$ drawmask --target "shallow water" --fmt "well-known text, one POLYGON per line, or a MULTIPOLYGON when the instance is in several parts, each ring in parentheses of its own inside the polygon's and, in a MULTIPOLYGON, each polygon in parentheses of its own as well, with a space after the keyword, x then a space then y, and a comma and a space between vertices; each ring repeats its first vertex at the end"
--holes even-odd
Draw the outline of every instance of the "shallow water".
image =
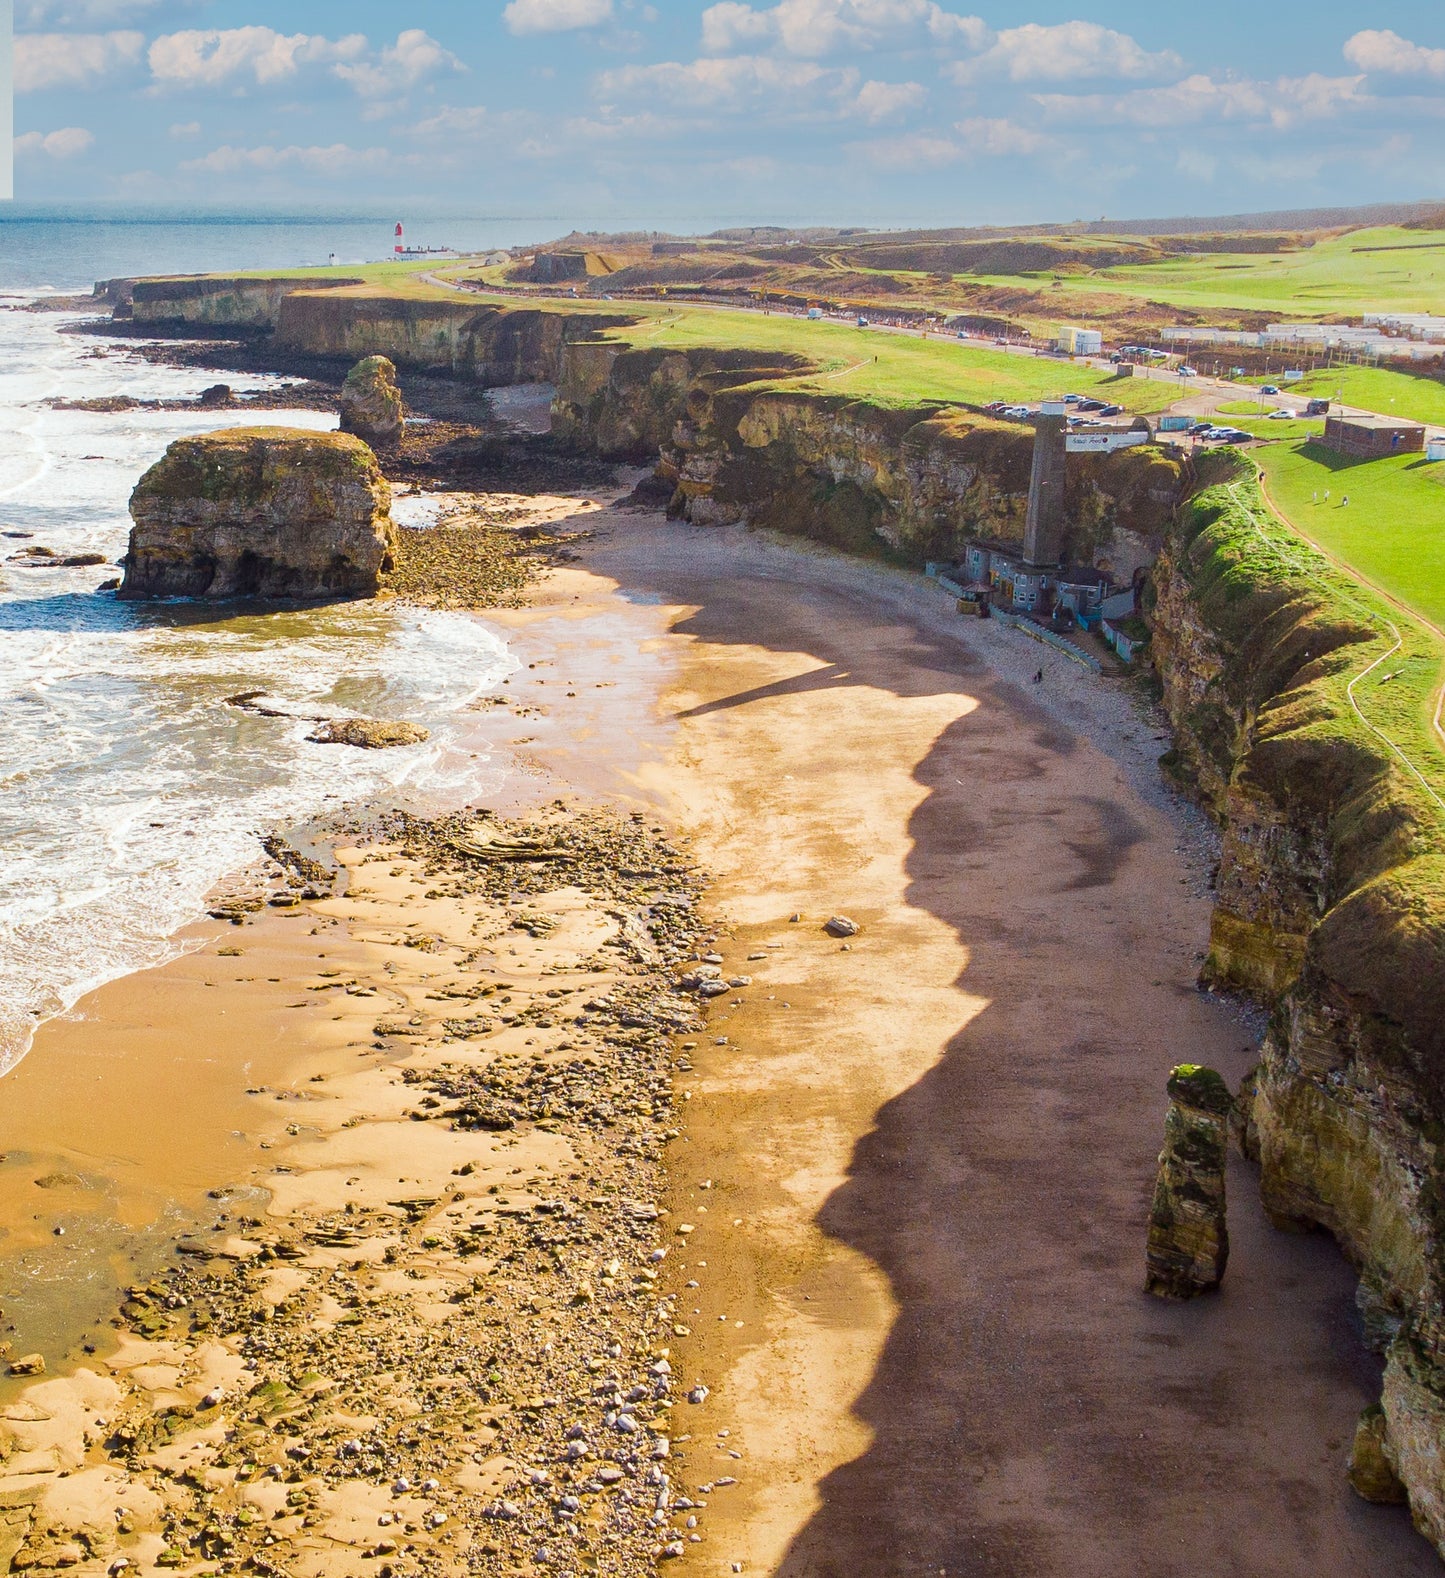
MULTIPOLYGON (((0 1019, 0 1071, 22 1056, 37 1025, 106 980, 160 962, 173 951, 172 934, 201 913, 208 889, 256 856, 256 832, 393 791, 421 806, 461 803, 498 785, 477 715, 465 709, 515 667, 501 638, 476 616, 353 603, 315 609, 125 603, 95 589, 116 570, 112 567, 31 569, 10 555, 38 544, 62 553, 123 554, 129 527, 127 499, 135 481, 177 436, 235 424, 234 414, 59 412, 43 405, 46 397, 193 397, 217 374, 149 366, 124 344, 63 333, 68 318, 0 309, 0 532, 0 556, 0 1019), (426 745, 376 754, 308 743, 314 717, 355 714, 411 719, 433 731, 426 745), (225 705, 225 697, 260 689, 293 718, 263 718, 225 705)), ((335 421, 320 413, 272 411, 245 420, 324 429, 335 421)), ((262 387, 266 378, 232 375, 237 390, 262 387)))

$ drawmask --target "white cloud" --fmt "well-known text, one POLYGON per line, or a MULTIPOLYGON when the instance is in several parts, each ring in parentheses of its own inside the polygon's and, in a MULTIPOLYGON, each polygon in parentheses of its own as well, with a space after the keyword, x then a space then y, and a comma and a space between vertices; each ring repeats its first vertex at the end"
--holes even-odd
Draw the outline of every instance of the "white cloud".
POLYGON ((358 34, 334 41, 318 35, 284 35, 264 25, 225 30, 184 30, 155 39, 147 57, 157 87, 180 89, 218 87, 240 78, 264 87, 292 79, 302 66, 355 59, 366 53, 366 38, 358 34))
POLYGON ((459 59, 421 29, 402 31, 394 45, 386 47, 375 59, 354 64, 339 64, 334 69, 336 76, 345 81, 364 97, 377 98, 405 91, 426 77, 440 70, 465 71, 459 59))
POLYGON ((623 68, 601 74, 598 89, 607 98, 631 99, 636 95, 651 95, 692 109, 737 110, 764 100, 771 106, 796 109, 805 101, 856 93, 860 82, 856 70, 833 70, 808 62, 787 62, 765 56, 742 56, 726 58, 703 58, 690 63, 669 62, 623 68))
POLYGON ((959 162, 968 156, 968 150, 958 141, 928 133, 910 135, 883 139, 855 146, 854 150, 874 165, 884 169, 914 172, 932 168, 940 168, 959 162))
POLYGON ((1246 121, 1286 128, 1300 121, 1331 118, 1342 111, 1371 102, 1360 90, 1361 77, 1330 78, 1317 74, 1268 82, 1245 79, 1216 79, 1199 73, 1167 87, 1134 90, 1118 95, 1034 94, 1035 102, 1050 119, 1073 120, 1090 125, 1130 125, 1155 128, 1214 122, 1246 121))
POLYGON ((981 48, 990 34, 982 19, 947 11, 934 0, 781 0, 773 7, 761 8, 731 0, 724 0, 703 12, 703 49, 711 55, 773 47, 803 58, 821 58, 841 49, 902 48, 924 43, 981 48))
POLYGON ((227 145, 216 149, 204 157, 184 162, 182 170, 226 175, 249 172, 282 170, 290 168, 330 175, 338 175, 386 164, 391 156, 384 148, 357 150, 341 142, 327 147, 294 145, 280 148, 268 145, 246 148, 227 145))
POLYGON ((197 121, 172 124, 168 131, 168 135, 175 140, 191 140, 199 136, 202 131, 201 123, 197 121))
POLYGON ((96 142, 93 134, 84 128, 68 127, 45 134, 38 132, 27 133, 16 138, 14 144, 15 152, 19 155, 40 154, 56 159, 70 159, 85 153, 96 142))
POLYGON ((510 31, 516 34, 560 32, 597 26, 610 20, 614 14, 612 0, 511 0, 503 12, 503 19, 510 31))
POLYGON ((854 104, 855 111, 868 121, 875 124, 892 119, 906 111, 922 104, 927 96, 927 90, 920 84, 912 82, 894 83, 872 80, 863 83, 854 104))
POLYGON ((1180 57, 1172 50, 1150 53, 1129 36, 1092 22, 1073 21, 1051 26, 1031 23, 999 32, 983 53, 950 67, 948 73, 956 82, 967 83, 993 75, 1015 82, 1048 80, 1139 79, 1176 71, 1183 66, 1180 57))
POLYGON ((956 128, 969 151, 996 156, 1024 156, 1038 154, 1056 146, 1055 140, 1045 135, 1002 118, 970 118, 957 123, 956 128))
POLYGON ((140 60, 144 44, 143 34, 131 31, 118 31, 102 34, 18 34, 14 40, 14 88, 17 93, 35 92, 58 87, 85 87, 116 71, 136 64, 140 60))
POLYGON ((1381 74, 1429 76, 1445 79, 1445 48, 1432 48, 1415 44, 1391 30, 1365 30, 1355 34, 1344 44, 1345 59, 1362 71, 1381 74))
POLYGON ((479 106, 456 108, 448 106, 407 128, 408 134, 423 138, 435 136, 468 136, 477 134, 490 124, 492 117, 485 107, 479 106))

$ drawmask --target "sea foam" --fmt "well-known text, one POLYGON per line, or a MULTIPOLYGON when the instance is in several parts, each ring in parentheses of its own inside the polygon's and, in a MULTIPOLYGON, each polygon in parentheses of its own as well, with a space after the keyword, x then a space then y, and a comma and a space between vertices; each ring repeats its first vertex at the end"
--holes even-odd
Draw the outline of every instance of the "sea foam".
MULTIPOLYGON (((466 709, 516 666, 501 638, 477 616, 358 603, 269 611, 233 606, 124 604, 95 588, 114 568, 31 569, 10 555, 40 544, 62 555, 124 552, 129 525, 126 503, 133 483, 175 437, 234 424, 229 413, 56 411, 42 403, 49 397, 192 397, 216 375, 148 365, 123 345, 64 334, 64 317, 0 310, 0 531, 19 534, 0 538, 0 875, 0 1070, 24 1055, 36 1026, 99 984, 174 956, 176 931, 200 915, 208 889, 256 857, 258 831, 385 795, 425 808, 464 802, 498 785, 479 715, 466 709), (355 714, 417 720, 432 732, 425 745, 377 754, 309 743, 315 717, 355 714), (262 689, 288 717, 266 718, 227 705, 228 696, 262 689)), ((319 412, 248 413, 246 422, 324 428, 335 424, 319 412)), ((267 378, 232 375, 236 389, 262 387, 267 378)))

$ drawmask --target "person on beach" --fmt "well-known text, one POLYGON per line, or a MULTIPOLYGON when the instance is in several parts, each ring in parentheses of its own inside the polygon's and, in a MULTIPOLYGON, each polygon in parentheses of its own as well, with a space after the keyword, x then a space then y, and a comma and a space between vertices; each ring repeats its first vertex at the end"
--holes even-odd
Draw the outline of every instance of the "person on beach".
POLYGON ((1033 679, 1033 683, 1038 684, 1042 684, 1044 677, 1044 671, 1040 668, 1036 673, 1033 679))

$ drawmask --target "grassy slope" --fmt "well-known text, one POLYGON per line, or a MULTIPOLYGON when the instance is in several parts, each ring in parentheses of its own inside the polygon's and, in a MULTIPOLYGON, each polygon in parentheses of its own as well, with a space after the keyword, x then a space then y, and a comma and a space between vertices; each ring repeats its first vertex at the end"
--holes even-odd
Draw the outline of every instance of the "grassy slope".
MULTIPOLYGON (((1148 265, 1128 265, 1074 277, 1064 276, 1059 295, 1066 300, 1071 292, 1106 293, 1198 309, 1221 308, 1261 312, 1284 317, 1342 317, 1371 310, 1436 311, 1445 292, 1445 233, 1382 228, 1353 232, 1289 252, 1252 255, 1201 254, 1148 265)), ((1003 285, 1023 283, 1024 277, 995 276, 988 282, 1003 285)), ((1026 280, 1036 287, 1036 276, 1026 280)))
MULTIPOLYGON (((1218 507, 1212 500, 1228 499, 1212 530, 1229 559, 1227 601, 1248 609, 1258 600, 1259 613, 1243 612, 1237 638, 1244 642, 1253 623, 1271 619, 1275 591, 1293 587, 1325 600, 1326 623, 1373 626, 1379 635, 1350 649, 1345 660, 1327 659, 1314 683, 1329 700, 1327 710, 1313 712, 1308 706, 1298 715, 1307 732, 1340 732, 1373 741, 1355 715, 1348 696, 1348 684, 1388 652, 1399 629, 1402 648, 1355 686, 1354 698, 1368 724, 1381 731, 1416 767, 1435 794, 1445 797, 1445 753, 1433 728, 1434 710, 1445 674, 1445 641, 1343 571, 1301 538, 1290 532, 1262 502, 1251 469, 1243 468, 1234 482, 1199 494, 1192 508, 1211 516, 1218 507)), ((1407 775, 1400 787, 1417 802, 1426 824, 1441 825, 1442 812, 1407 775)))
POLYGON ((1253 454, 1266 473, 1271 495, 1279 509, 1308 536, 1439 627, 1445 628, 1445 462, 1426 463, 1419 454, 1351 462, 1317 445, 1296 442, 1271 445, 1253 454), (1322 497, 1328 488, 1332 499, 1327 506, 1322 497), (1348 508, 1338 502, 1348 494, 1348 508))

